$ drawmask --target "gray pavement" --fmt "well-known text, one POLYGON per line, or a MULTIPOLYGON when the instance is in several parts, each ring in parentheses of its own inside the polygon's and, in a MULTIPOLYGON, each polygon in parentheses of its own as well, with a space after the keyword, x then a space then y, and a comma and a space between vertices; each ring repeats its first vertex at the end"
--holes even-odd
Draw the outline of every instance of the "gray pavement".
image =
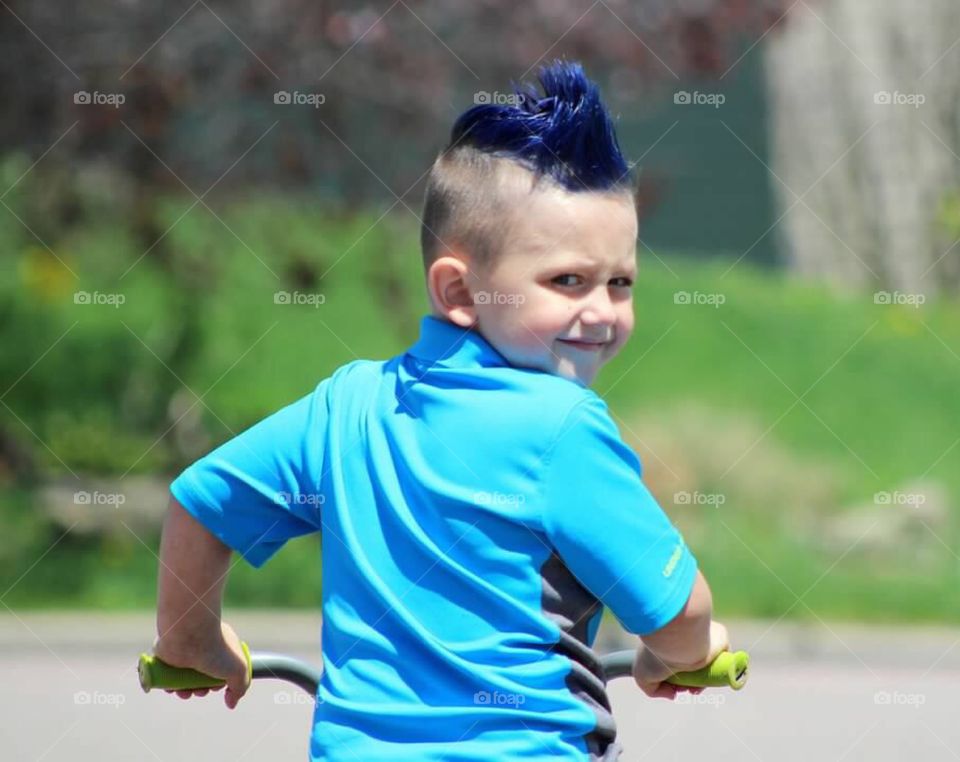
MULTIPOLYGON (((675 702, 647 699, 626 679, 612 681, 609 687, 626 762, 638 760, 684 760, 707 754, 714 760, 960 760, 960 728, 951 691, 960 683, 960 632, 945 628, 896 629, 816 623, 807 627, 784 622, 727 622, 735 647, 751 651, 753 672, 744 691, 713 690, 675 702)), ((305 760, 312 707, 307 696, 281 682, 258 682, 234 712, 226 711, 219 693, 185 702, 163 693, 142 694, 137 684, 135 665, 139 652, 149 647, 153 632, 152 614, 17 614, 0 615, 0 668, 4 677, 0 691, 0 711, 5 720, 0 731, 0 760, 70 760, 76 762, 99 760, 305 760)), ((318 663, 320 615, 244 612, 227 617, 254 648, 283 652, 318 663)), ((605 624, 597 646, 601 653, 628 646, 634 639, 605 624)))

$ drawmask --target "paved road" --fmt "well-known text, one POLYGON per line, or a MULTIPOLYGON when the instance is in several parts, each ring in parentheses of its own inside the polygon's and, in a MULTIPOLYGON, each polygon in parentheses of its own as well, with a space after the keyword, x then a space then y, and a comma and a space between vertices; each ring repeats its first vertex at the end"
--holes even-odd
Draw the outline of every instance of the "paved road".
MULTIPOLYGON (((713 760, 873 760, 960 760, 960 728, 953 691, 960 683, 960 634, 946 630, 872 630, 821 625, 809 628, 763 623, 729 623, 737 646, 750 647, 754 665, 748 687, 741 692, 709 691, 685 703, 646 699, 626 680, 613 681, 609 689, 625 751, 622 760, 689 760, 700 754, 713 760)), ((150 615, 96 617, 7 615, 0 617, 0 668, 4 677, 0 698, 0 757, 4 760, 163 760, 305 760, 312 705, 304 694, 281 683, 259 682, 234 713, 226 710, 219 695, 184 702, 162 694, 143 695, 136 683, 135 660, 153 626, 150 615)), ((256 645, 317 661, 317 649, 309 641, 319 633, 319 619, 300 615, 266 618, 251 614, 231 618, 241 633, 256 645)), ((602 632, 603 651, 623 645, 613 628, 602 632)))

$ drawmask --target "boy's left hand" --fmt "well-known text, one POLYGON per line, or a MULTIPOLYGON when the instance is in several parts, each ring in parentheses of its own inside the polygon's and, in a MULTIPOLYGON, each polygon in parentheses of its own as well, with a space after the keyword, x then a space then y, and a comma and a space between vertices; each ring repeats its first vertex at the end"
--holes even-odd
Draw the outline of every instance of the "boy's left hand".
MULTIPOLYGON (((234 709, 249 687, 248 666, 239 638, 231 626, 225 622, 221 622, 221 632, 212 634, 210 638, 193 638, 188 641, 180 641, 169 635, 155 639, 153 655, 172 666, 189 668, 226 681, 225 704, 230 709, 234 709)), ((193 696, 205 696, 211 691, 220 691, 222 687, 167 691, 187 700, 193 696)))

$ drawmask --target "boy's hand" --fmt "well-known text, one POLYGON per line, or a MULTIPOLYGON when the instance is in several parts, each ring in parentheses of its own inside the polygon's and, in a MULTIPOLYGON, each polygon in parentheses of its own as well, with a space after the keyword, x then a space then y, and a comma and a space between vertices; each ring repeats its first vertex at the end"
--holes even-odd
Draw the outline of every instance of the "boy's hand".
POLYGON ((676 686, 664 681, 670 676, 679 672, 696 670, 711 664, 721 652, 729 650, 729 637, 725 626, 718 622, 711 620, 710 633, 710 649, 707 657, 695 664, 681 665, 670 665, 661 660, 648 648, 643 643, 638 647, 633 667, 633 676, 641 690, 649 697, 674 700, 679 692, 688 692, 695 695, 703 692, 703 688, 676 686))
MULTIPOLYGON (((207 640, 197 638, 186 642, 169 635, 156 638, 153 650, 155 656, 172 666, 191 668, 213 677, 226 680, 225 703, 229 709, 234 709, 249 687, 248 668, 239 637, 227 622, 221 622, 221 633, 215 633, 207 640)), ((193 695, 204 696, 211 690, 219 691, 221 687, 209 689, 167 690, 168 694, 175 692, 181 699, 190 699, 193 695)))

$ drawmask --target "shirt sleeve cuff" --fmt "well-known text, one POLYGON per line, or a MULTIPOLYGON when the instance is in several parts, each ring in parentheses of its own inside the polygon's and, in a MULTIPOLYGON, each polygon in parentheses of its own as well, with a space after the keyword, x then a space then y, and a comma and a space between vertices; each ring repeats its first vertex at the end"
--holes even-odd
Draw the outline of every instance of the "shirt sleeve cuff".
POLYGON ((229 531, 229 526, 221 512, 207 503, 196 488, 189 472, 185 472, 172 482, 169 489, 173 496, 191 516, 222 542, 244 558, 253 568, 260 568, 279 549, 262 540, 251 544, 229 531))
POLYGON ((695 556, 685 546, 683 555, 674 572, 675 583, 667 597, 653 610, 640 618, 625 620, 621 620, 622 627, 632 634, 642 636, 650 634, 669 624, 683 609, 690 597, 696 579, 697 563, 695 556))

